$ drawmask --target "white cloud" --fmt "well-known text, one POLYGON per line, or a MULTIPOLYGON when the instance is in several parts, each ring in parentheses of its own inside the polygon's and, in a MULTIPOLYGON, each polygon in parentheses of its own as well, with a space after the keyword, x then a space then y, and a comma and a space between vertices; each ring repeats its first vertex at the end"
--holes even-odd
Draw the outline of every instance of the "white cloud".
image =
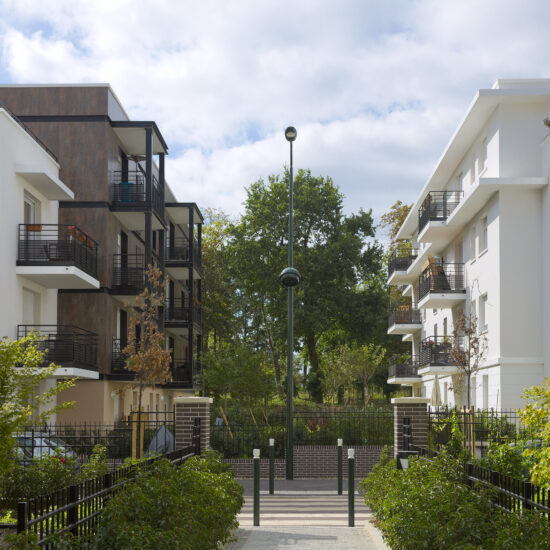
POLYGON ((33 0, 1 0, 0 45, 4 70, 14 82, 110 82, 133 119, 156 119, 173 152, 167 164, 168 179, 180 198, 238 213, 244 198, 244 187, 259 178, 280 170, 288 160, 288 146, 281 133, 290 122, 297 127, 296 166, 311 168, 314 174, 331 175, 347 196, 347 209, 373 208, 378 216, 398 198, 412 200, 425 180, 478 87, 489 87, 497 77, 548 77, 550 69, 546 56, 550 39, 541 21, 549 20, 550 4, 542 0, 521 4, 507 0, 449 2, 428 0, 390 2, 350 0, 240 2, 113 0, 40 2, 33 0))

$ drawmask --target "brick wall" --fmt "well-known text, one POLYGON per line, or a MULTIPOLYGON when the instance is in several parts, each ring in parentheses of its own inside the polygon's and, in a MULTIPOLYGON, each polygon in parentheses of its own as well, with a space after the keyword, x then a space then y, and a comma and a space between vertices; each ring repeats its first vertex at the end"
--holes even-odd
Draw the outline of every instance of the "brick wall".
POLYGON ((417 446, 423 447, 427 447, 428 417, 427 405, 429 400, 425 398, 395 398, 391 400, 394 407, 394 451, 396 456, 398 451, 403 450, 403 418, 407 417, 410 418, 411 426, 412 443, 417 446))
POLYGON ((192 437, 194 422, 197 417, 201 419, 201 452, 208 448, 210 444, 210 410, 211 398, 197 397, 174 397, 175 413, 175 443, 176 449, 184 448, 192 444, 192 437))
MULTIPOLYGON (((294 479, 323 478, 337 478, 337 446, 294 446, 294 479)), ((352 446, 355 450, 355 476, 365 477, 371 471, 373 466, 378 463, 383 446, 352 446)), ((224 459, 224 463, 230 463, 237 478, 253 478, 253 458, 248 459, 224 459)), ((275 478, 285 479, 286 474, 285 459, 275 459, 275 478)), ((260 459, 260 471, 261 477, 269 477, 269 459, 260 459)), ((347 446, 343 446, 343 469, 344 477, 347 477, 347 446)))

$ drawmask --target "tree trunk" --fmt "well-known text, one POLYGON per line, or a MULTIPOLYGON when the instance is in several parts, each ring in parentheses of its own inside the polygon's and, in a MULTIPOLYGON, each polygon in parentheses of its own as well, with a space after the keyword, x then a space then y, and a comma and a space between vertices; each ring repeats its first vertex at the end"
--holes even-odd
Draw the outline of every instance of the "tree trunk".
POLYGON ((310 371, 308 381, 308 387, 311 399, 317 403, 323 403, 323 396, 319 365, 319 359, 316 348, 316 340, 314 334, 308 333, 306 336, 305 341, 310 367, 310 371))

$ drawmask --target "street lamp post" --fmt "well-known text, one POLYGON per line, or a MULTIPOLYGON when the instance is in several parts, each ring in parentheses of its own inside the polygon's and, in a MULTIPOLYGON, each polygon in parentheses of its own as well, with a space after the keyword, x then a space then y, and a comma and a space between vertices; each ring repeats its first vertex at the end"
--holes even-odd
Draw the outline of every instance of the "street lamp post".
POLYGON ((286 429, 287 433, 286 472, 286 479, 293 480, 293 446, 294 440, 293 421, 294 411, 293 402, 294 396, 293 373, 293 294, 294 288, 300 281, 300 275, 297 269, 293 268, 293 150, 292 145, 297 136, 297 130, 293 127, 288 127, 285 131, 285 137, 290 144, 289 198, 289 225, 288 248, 288 266, 281 273, 279 277, 281 284, 288 288, 288 321, 287 344, 287 408, 286 429))

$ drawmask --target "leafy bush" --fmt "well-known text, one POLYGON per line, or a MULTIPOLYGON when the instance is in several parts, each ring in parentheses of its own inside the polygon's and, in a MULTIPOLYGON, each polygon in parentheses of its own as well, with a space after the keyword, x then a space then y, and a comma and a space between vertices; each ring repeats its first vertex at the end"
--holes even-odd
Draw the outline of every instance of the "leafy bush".
POLYGON ((390 547, 397 550, 482 549, 486 550, 528 548, 534 550, 548 548, 550 530, 547 520, 537 513, 526 513, 522 516, 499 511, 491 504, 491 495, 479 486, 476 491, 466 485, 462 461, 451 456, 447 453, 443 453, 431 461, 421 458, 411 460, 408 470, 397 470, 394 462, 385 454, 380 462, 360 485, 365 494, 365 501, 373 511, 390 547))
POLYGON ((217 548, 218 543, 228 541, 231 532, 237 525, 236 516, 243 504, 242 489, 218 457, 211 455, 206 460, 193 457, 178 467, 163 459, 158 461, 148 470, 140 473, 134 482, 129 484, 109 501, 103 513, 95 547, 104 550, 125 550, 147 548, 160 548, 167 550, 207 550, 217 548))
POLYGON ((107 455, 107 448, 103 445, 98 444, 94 446, 93 450, 88 463, 82 466, 80 474, 80 480, 89 480, 107 474, 110 470, 107 455))
POLYGON ((61 488, 77 483, 77 475, 78 463, 74 458, 64 455, 56 450, 55 455, 41 458, 33 458, 29 466, 18 465, 10 474, 2 479, 2 493, 7 499, 24 498, 31 498, 48 494, 61 488))

